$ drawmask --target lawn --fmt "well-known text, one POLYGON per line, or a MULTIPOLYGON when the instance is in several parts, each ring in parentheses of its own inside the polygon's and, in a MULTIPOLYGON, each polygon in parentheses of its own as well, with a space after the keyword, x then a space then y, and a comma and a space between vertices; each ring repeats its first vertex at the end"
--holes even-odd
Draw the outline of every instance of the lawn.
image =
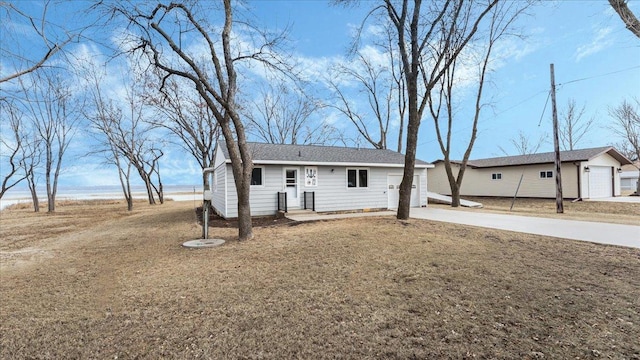
POLYGON ((542 359, 591 358, 640 359, 640 250, 417 220, 399 221, 392 217, 362 218, 255 228, 255 240, 237 243, 234 228, 212 227, 210 234, 228 240, 222 247, 196 250, 182 248, 180 243, 200 236, 191 202, 170 202, 159 207, 137 203, 133 213, 123 212, 124 203, 81 203, 61 205, 56 215, 34 214, 25 209, 11 209, 0 212, 0 358, 249 358, 254 359, 315 358, 495 358, 542 359))

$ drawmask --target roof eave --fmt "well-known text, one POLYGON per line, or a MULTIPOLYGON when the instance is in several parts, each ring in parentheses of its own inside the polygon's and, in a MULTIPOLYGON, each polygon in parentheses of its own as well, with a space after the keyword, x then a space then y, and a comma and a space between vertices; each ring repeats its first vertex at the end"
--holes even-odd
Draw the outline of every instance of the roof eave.
POLYGON ((620 162, 621 166, 624 165, 633 164, 633 162, 614 148, 615 147, 609 147, 609 148, 594 156, 590 159, 588 160, 590 160, 605 153, 613 157, 616 161, 620 162))
MULTIPOLYGON (((253 163, 257 165, 287 165, 310 166, 342 166, 365 167, 384 167, 403 168, 405 164, 385 163, 374 163, 352 162, 331 162, 309 161, 291 161, 269 160, 264 160, 254 159, 253 163)), ((435 166, 431 164, 416 164, 414 168, 432 168, 435 166)), ((232 161, 228 158, 225 162, 229 164, 232 161)))

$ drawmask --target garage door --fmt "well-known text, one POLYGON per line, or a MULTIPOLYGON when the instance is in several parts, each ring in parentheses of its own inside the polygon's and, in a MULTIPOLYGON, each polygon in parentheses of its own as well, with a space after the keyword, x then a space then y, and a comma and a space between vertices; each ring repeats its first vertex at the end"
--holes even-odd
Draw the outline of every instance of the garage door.
MULTIPOLYGON (((400 184, 402 180, 402 175, 388 175, 388 209, 397 209, 399 201, 399 192, 400 184)), ((411 197, 411 207, 420 207, 419 190, 419 175, 415 175, 412 186, 411 197)))
POLYGON ((597 166, 590 166, 589 179, 589 198, 600 198, 609 197, 613 196, 612 169, 611 167, 597 166))

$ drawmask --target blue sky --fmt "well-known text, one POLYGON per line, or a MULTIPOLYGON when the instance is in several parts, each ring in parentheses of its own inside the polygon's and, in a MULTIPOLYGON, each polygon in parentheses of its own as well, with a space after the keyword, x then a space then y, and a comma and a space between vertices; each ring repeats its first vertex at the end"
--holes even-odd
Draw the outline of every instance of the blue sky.
MULTIPOLYGON (((504 44, 484 98, 492 104, 483 111, 479 126, 479 136, 472 154, 472 159, 503 155, 498 147, 515 154, 515 150, 508 141, 522 131, 534 139, 543 134, 552 135, 550 104, 542 115, 550 85, 549 64, 554 63, 558 88, 557 97, 559 110, 564 106, 569 98, 574 98, 579 106, 585 105, 585 117, 596 117, 596 125, 587 137, 582 140, 578 147, 592 147, 609 145, 618 141, 606 127, 610 121, 608 107, 617 105, 624 99, 640 95, 640 40, 627 31, 606 0, 596 1, 545 1, 529 10, 530 16, 523 17, 518 24, 525 38, 521 40, 511 39, 504 44)), ((361 0, 359 8, 332 7, 325 1, 276 1, 265 0, 248 2, 258 20, 266 27, 281 28, 289 24, 292 55, 298 57, 317 71, 327 64, 343 61, 350 44, 354 29, 360 26, 366 12, 374 2, 361 0)), ((68 185, 85 184, 117 184, 116 171, 97 164, 96 160, 79 156, 91 144, 86 137, 79 136, 72 155, 65 160, 62 183, 68 185)), ((164 182, 168 184, 198 184, 200 180, 199 170, 195 162, 190 160, 177 148, 169 148, 162 165, 164 182)), ((433 121, 425 116, 420 131, 417 158, 432 161, 442 157, 435 138, 433 121)), ((73 26, 76 18, 73 2, 59 2, 52 13, 51 22, 73 26)), ((464 121, 456 128, 452 158, 460 158, 464 152, 470 128, 464 121)), ((332 114, 322 114, 329 117, 345 132, 353 131, 347 120, 332 114)), ((76 52, 91 45, 86 41, 70 46, 69 51, 76 52)), ((461 99, 461 116, 467 111, 472 99, 461 99)), ((640 14, 640 1, 630 1, 630 7, 636 14, 640 14)), ((541 151, 552 151, 552 144, 551 140, 542 146, 541 151)), ((107 49, 94 46, 95 51, 103 52, 107 56, 107 49)), ((1 40, 3 47, 10 46, 4 35, 1 40)), ((113 35, 101 33, 105 40, 113 35)), ((389 147, 396 147, 393 139, 389 147)), ((37 7, 38 2, 29 5, 37 7)))

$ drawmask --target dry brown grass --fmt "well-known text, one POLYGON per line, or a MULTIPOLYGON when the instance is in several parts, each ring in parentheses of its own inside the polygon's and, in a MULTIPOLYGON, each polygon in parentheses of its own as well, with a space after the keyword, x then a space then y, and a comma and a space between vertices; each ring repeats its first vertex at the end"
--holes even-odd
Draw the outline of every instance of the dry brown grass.
POLYGON ((2 211, 0 218, 1 283, 0 358, 15 358, 457 358, 640 358, 640 299, 640 250, 415 220, 398 221, 391 217, 367 218, 256 228, 254 241, 235 242, 236 229, 212 228, 213 235, 228 240, 225 245, 212 249, 186 250, 179 245, 201 234, 190 203, 178 202, 153 207, 141 205, 130 215, 115 205, 61 207, 59 215, 33 214, 25 210, 2 211), (26 248, 37 249, 46 255, 29 258, 16 252, 26 248), (68 222, 77 217, 77 226, 68 222), (25 235, 19 242, 12 239, 25 235))

